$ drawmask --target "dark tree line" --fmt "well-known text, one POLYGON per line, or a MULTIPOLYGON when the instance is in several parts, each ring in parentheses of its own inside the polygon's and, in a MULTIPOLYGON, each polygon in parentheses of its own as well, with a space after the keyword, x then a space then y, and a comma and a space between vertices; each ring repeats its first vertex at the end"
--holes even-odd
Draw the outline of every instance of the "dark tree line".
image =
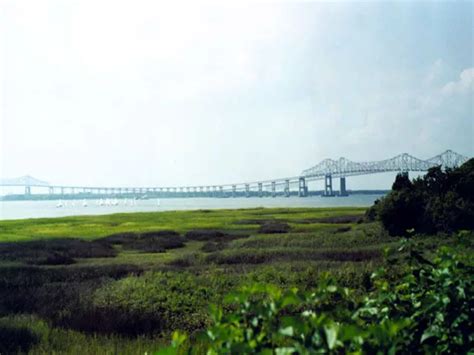
POLYGON ((474 157, 460 167, 444 170, 440 167, 434 167, 428 170, 427 174, 411 181, 406 173, 397 175, 391 191, 387 196, 378 201, 368 210, 367 215, 369 219, 379 219, 387 230, 390 235, 405 235, 410 231, 421 233, 452 232, 463 229, 474 230, 474 157))

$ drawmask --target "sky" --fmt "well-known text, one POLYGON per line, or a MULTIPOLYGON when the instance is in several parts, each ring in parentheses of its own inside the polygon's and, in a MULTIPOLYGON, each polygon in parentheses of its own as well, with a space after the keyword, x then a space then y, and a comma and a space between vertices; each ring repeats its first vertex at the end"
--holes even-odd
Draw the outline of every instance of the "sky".
MULTIPOLYGON (((382 160, 406 152, 421 158, 429 158, 447 149, 474 157, 474 69, 473 24, 474 2, 383 2, 290 2, 280 1, 198 2, 36 0, 26 1, 0 0, 0 177, 9 178, 28 174, 51 183, 93 186, 164 186, 232 183, 296 175, 324 159, 344 157, 356 161, 382 160)), ((389 188, 394 175, 349 178, 347 188, 389 188)))

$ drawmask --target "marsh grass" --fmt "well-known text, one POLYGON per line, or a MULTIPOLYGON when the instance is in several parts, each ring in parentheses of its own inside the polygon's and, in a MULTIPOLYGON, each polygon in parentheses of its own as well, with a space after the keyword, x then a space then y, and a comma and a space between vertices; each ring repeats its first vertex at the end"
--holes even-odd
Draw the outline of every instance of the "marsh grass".
MULTIPOLYGON (((136 353, 156 350, 174 329, 182 329, 192 334, 209 325, 208 304, 221 302, 224 295, 240 285, 257 282, 309 289, 317 285, 322 273, 329 271, 343 284, 364 292, 371 287, 370 274, 383 263, 383 249, 396 245, 398 239, 387 236, 377 223, 358 223, 365 210, 356 208, 332 209, 269 209, 184 211, 9 221, 0 221, 0 318, 0 329, 9 329, 11 339, 22 337, 30 340, 22 352, 39 353, 73 353, 80 349, 85 353, 136 353), (286 234, 260 230, 269 222, 285 228, 286 234), (43 262, 47 257, 70 258, 74 263, 64 260, 43 262)), ((433 250, 447 238, 430 237, 424 240, 426 250, 433 250)), ((393 266, 394 276, 398 270, 393 266)))

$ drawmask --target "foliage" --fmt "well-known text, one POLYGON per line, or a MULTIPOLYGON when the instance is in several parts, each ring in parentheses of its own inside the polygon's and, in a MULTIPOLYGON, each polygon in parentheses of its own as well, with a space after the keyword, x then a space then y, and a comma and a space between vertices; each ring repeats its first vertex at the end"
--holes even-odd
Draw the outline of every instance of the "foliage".
POLYGON ((376 203, 365 215, 370 219, 379 218, 390 235, 406 235, 408 230, 413 229, 418 233, 452 232, 462 229, 474 229, 474 157, 458 168, 442 170, 441 167, 433 167, 423 177, 410 181, 406 174, 399 174, 394 182, 391 193, 376 203))
MULTIPOLYGON (((473 264, 468 260, 463 260, 455 251, 442 247, 431 262, 419 256, 404 276, 394 283, 387 276, 387 270, 382 268, 372 275, 373 289, 362 297, 352 290, 340 286, 328 275, 321 279, 316 289, 310 292, 300 291, 295 288, 284 291, 278 287, 258 284, 243 288, 226 296, 226 309, 212 305, 210 309, 213 325, 201 334, 201 341, 207 342, 208 354, 256 353, 268 354, 351 353, 447 353, 462 354, 474 350, 474 281, 473 264)), ((179 333, 174 336, 174 343, 162 353, 169 353, 183 347, 184 335, 179 333)))
MULTIPOLYGON (((211 324, 211 317, 207 310, 209 302, 220 305, 224 313, 235 310, 236 303, 222 304, 225 295, 245 284, 271 284, 282 289, 298 288, 297 294, 304 300, 305 291, 320 287, 321 275, 328 271, 339 289, 350 288, 350 303, 338 294, 324 310, 330 313, 333 302, 352 311, 362 302, 360 297, 374 288, 371 274, 383 264, 383 249, 397 245, 397 238, 391 238, 379 223, 359 223, 363 209, 339 208, 269 209, 260 208, 243 210, 189 211, 88 216, 0 222, 0 324, 9 334, 8 349, 20 348, 29 353, 150 353, 164 343, 176 328, 188 332, 189 336, 184 342, 181 335, 174 340, 184 348, 191 345, 194 353, 206 353, 208 338, 196 339, 197 334, 211 324), (289 224, 291 228, 286 234, 259 234, 258 228, 270 220, 289 224), (67 265, 58 258, 63 255, 73 258, 74 264, 67 265), (201 231, 196 240, 184 236, 191 231, 201 231), (161 253, 153 252, 162 249, 167 249, 161 253), (204 235, 202 231, 214 231, 204 235)), ((466 231, 461 238, 445 238, 435 235, 411 238, 410 243, 418 241, 429 254, 441 245, 454 245, 462 241, 467 256, 472 254, 472 234, 466 231)), ((383 277, 395 281, 407 265, 405 259, 396 264, 392 264, 383 277)), ((302 310, 303 304, 286 306, 284 316, 293 316, 302 310)), ((402 253, 410 253, 407 245, 402 253)))
POLYGON ((25 315, 18 315, 7 317, 0 317, 0 354, 24 354, 37 355, 52 354, 98 354, 111 355, 119 353, 124 355, 141 354, 151 354, 159 345, 164 346, 165 342, 161 339, 154 337, 138 337, 133 339, 121 337, 114 335, 90 335, 67 329, 53 327, 49 324, 35 316, 25 315))

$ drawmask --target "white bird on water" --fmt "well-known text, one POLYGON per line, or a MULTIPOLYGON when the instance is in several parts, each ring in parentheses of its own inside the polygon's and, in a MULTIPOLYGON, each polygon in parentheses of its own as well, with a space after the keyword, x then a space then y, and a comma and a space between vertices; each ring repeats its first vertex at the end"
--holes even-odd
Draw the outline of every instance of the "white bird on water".
POLYGON ((157 206, 160 206, 161 204, 161 203, 160 199, 157 199, 157 206))
POLYGON ((82 205, 84 206, 82 207, 87 207, 88 205, 86 200, 84 198, 82 205))
POLYGON ((62 201, 60 201, 56 204, 56 208, 60 208, 64 206, 63 205, 62 201))

